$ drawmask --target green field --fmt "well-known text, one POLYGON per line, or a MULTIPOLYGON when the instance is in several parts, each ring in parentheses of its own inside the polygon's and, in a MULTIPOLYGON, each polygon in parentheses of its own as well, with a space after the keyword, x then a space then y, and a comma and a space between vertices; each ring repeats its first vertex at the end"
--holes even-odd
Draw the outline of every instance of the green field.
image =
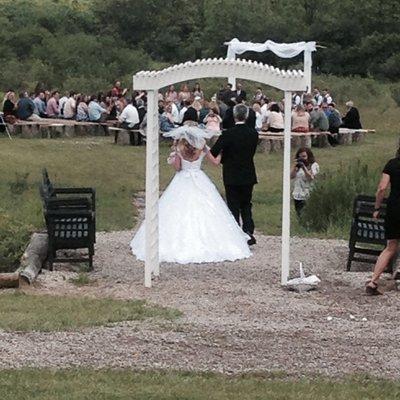
POLYGON ((214 374, 170 373, 146 372, 140 373, 127 370, 103 370, 95 371, 86 369, 53 371, 48 369, 23 369, 13 371, 9 370, 0 372, 0 393, 2 400, 87 400, 113 400, 135 400, 290 400, 349 400, 364 399, 385 400, 398 399, 400 395, 400 384, 395 382, 362 378, 341 380, 311 379, 290 379, 247 375, 238 377, 230 377, 214 374))
MULTIPOLYGON (((3 161, 0 166, 0 192, 1 208, 7 213, 19 220, 36 228, 44 226, 38 189, 41 177, 41 168, 46 167, 54 183, 59 186, 86 186, 95 187, 97 196, 98 230, 112 230, 133 229, 137 213, 133 203, 134 195, 144 190, 145 147, 125 147, 113 145, 111 137, 61 140, 32 140, 16 139, 11 141, 5 138, 0 139, 0 156, 3 161)), ((279 235, 281 220, 282 168, 282 153, 266 154, 256 154, 256 165, 259 181, 256 186, 253 200, 255 221, 257 230, 266 234, 279 235)), ((376 162, 393 157, 398 138, 393 134, 379 132, 368 136, 365 143, 324 149, 316 149, 315 154, 323 173, 335 173, 339 166, 347 165, 357 159, 370 164, 376 171, 378 176, 382 165, 376 162)), ((175 172, 165 163, 169 149, 164 143, 160 150, 161 189, 165 188, 175 172)), ((223 193, 220 168, 206 166, 207 172, 223 193)), ((305 234, 294 218, 292 230, 293 235, 305 234)))

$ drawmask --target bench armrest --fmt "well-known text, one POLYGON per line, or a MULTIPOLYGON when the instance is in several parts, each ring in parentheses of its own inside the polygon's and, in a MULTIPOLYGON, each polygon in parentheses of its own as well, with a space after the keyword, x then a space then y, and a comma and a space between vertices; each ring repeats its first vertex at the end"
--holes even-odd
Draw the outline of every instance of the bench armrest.
POLYGON ((73 217, 89 217, 94 218, 94 214, 92 211, 83 209, 71 209, 73 210, 65 209, 59 209, 53 210, 51 209, 44 212, 46 217, 66 217, 64 218, 73 217))
POLYGON ((53 189, 54 193, 64 194, 68 194, 81 193, 95 194, 95 189, 93 188, 83 188, 85 187, 79 188, 64 188, 58 187, 53 189))

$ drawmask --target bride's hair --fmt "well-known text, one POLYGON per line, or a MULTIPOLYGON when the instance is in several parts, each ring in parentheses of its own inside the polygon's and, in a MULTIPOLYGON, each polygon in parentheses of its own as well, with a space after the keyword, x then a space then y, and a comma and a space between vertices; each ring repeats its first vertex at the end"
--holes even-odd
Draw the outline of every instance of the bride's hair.
POLYGON ((189 159, 193 158, 198 150, 188 142, 185 138, 181 138, 178 143, 177 147, 183 156, 189 159))

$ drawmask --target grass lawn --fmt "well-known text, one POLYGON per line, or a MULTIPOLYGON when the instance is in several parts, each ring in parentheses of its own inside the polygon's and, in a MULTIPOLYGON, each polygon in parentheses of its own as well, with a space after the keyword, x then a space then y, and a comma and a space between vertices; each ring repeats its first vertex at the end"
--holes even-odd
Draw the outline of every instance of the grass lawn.
POLYGON ((342 380, 312 379, 294 380, 253 376, 229 377, 213 374, 171 373, 145 372, 141 373, 125 370, 64 370, 54 371, 47 369, 24 369, 0 371, 0 396, 2 400, 54 400, 116 399, 165 400, 298 400, 333 400, 378 399, 385 400, 398 399, 400 395, 400 384, 396 382, 359 378, 342 380))
POLYGON ((108 299, 71 298, 67 297, 26 295, 21 293, 0 293, 0 329, 8 331, 57 331, 74 330, 85 327, 105 325, 109 323, 124 321, 140 320, 152 318, 174 319, 180 315, 180 311, 156 306, 150 306, 144 301, 139 300, 127 301, 108 299))
MULTIPOLYGON (((0 165, 0 194, 1 208, 13 216, 35 227, 43 227, 43 221, 38 190, 42 168, 46 167, 56 185, 85 186, 95 187, 97 191, 98 230, 113 230, 130 229, 134 226, 136 211, 132 201, 136 192, 144 191, 145 147, 128 147, 113 145, 111 137, 60 140, 16 139, 11 141, 6 138, 0 138, 0 156, 3 161, 0 165)), ((282 152, 273 154, 256 154, 256 160, 259 182, 256 186, 253 199, 256 228, 266 234, 279 234, 281 223, 282 163, 282 152)), ((397 134, 381 133, 367 135, 365 143, 324 149, 315 149, 316 158, 321 167, 321 172, 334 172, 341 165, 345 165, 357 159, 370 163, 378 177, 382 167, 382 159, 392 158, 397 145, 397 134)), ((165 163, 170 148, 164 143, 160 150, 161 189, 165 187, 173 175, 172 168, 165 163)), ((219 188, 223 191, 220 169, 206 165, 206 170, 219 188)), ((304 232, 293 217, 292 234, 319 236, 314 232, 304 232)))

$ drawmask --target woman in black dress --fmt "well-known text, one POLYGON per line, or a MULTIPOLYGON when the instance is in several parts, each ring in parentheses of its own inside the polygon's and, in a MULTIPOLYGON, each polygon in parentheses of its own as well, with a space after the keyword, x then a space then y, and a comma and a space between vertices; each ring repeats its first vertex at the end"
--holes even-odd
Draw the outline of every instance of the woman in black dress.
POLYGON ((387 207, 385 219, 385 229, 387 245, 380 255, 375 266, 372 278, 366 285, 366 293, 369 295, 377 295, 382 293, 378 289, 378 283, 379 278, 398 251, 400 238, 400 146, 395 158, 391 159, 384 168, 376 195, 375 208, 373 215, 374 219, 379 217, 380 209, 382 202, 384 198, 386 189, 390 186, 390 194, 387 201, 387 207))

